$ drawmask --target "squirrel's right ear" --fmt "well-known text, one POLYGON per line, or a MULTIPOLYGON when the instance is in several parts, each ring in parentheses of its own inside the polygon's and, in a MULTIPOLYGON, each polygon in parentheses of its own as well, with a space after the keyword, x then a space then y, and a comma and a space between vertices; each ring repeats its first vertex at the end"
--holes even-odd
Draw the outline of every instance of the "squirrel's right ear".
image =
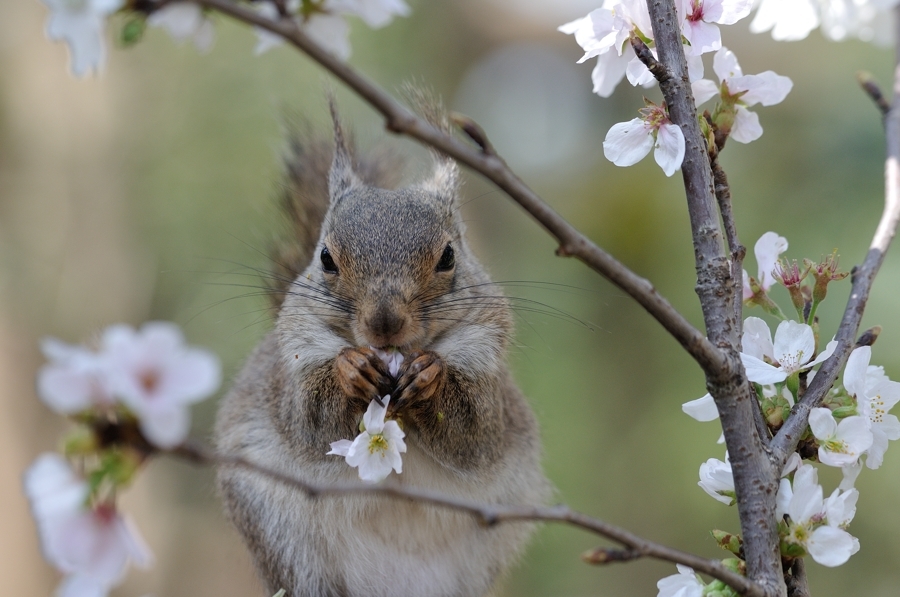
POLYGON ((331 203, 336 202, 349 191, 362 184, 353 169, 351 154, 347 146, 334 98, 332 96, 329 100, 329 105, 333 122, 335 147, 332 164, 329 175, 329 192, 331 203))

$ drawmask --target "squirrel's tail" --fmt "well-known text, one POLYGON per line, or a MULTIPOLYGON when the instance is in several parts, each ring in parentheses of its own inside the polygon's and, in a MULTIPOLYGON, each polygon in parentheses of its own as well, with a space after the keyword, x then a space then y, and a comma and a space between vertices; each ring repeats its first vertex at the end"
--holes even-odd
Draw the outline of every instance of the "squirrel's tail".
MULTIPOLYGON (((331 139, 314 132, 308 122, 298 126, 294 125, 290 134, 288 148, 284 159, 285 171, 284 190, 280 201, 282 213, 286 216, 286 232, 274 245, 271 252, 273 269, 269 294, 273 308, 277 310, 283 302, 285 294, 293 281, 308 265, 314 253, 329 204, 328 180, 334 151, 331 139)), ((399 157, 385 150, 376 150, 364 156, 355 151, 352 139, 349 143, 352 154, 355 173, 366 185, 393 190, 400 182, 403 168, 399 157)))

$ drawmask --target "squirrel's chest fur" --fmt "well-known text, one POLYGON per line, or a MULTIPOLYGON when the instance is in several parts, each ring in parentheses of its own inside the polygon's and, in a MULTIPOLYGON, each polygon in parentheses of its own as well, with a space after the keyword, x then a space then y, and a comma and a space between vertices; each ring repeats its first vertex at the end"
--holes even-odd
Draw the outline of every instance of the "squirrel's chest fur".
MULTIPOLYGON (((515 523, 485 528, 470 515, 444 508, 364 494, 310 498, 298 490, 242 469, 221 469, 219 483, 228 513, 244 536, 272 593, 284 587, 292 597, 385 596, 401 597, 476 596, 485 594, 518 554, 531 530, 530 525, 515 523)), ((274 333, 269 335, 248 361, 220 409, 216 430, 219 449, 318 484, 358 481, 355 472, 339 457, 326 455, 327 443, 317 451, 298 450, 280 428, 271 401, 288 401, 298 408, 312 396, 277 394, 293 387, 290 383, 273 387, 271 380, 280 376, 269 369, 280 366, 281 353, 274 333)), ((444 495, 482 503, 537 504, 545 501, 548 487, 538 465, 539 452, 533 418, 518 391, 507 387, 496 399, 505 405, 504 450, 498 459, 480 471, 454 472, 421 449, 413 433, 408 439, 402 475, 392 475, 386 482, 431 490, 444 495)), ((304 430, 297 428, 296 442, 304 442, 304 430)))

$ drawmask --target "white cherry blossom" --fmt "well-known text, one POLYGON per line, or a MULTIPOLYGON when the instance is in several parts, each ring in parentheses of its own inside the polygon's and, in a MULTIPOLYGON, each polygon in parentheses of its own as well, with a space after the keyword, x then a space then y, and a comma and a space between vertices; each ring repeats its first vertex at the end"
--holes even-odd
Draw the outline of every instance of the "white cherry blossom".
POLYGON ((748 143, 757 139, 762 135, 763 130, 759 123, 758 115, 746 109, 758 103, 764 106, 770 106, 782 102, 792 88, 793 84, 790 78, 768 71, 755 75, 744 75, 733 52, 723 47, 716 52, 713 62, 713 68, 720 82, 718 86, 712 81, 704 79, 692 83, 692 90, 698 107, 719 93, 723 101, 733 102, 735 107, 733 124, 730 131, 730 137, 741 143, 748 143))
POLYGON ((398 375, 400 367, 404 360, 404 356, 398 349, 394 348, 384 349, 386 350, 378 349, 373 347, 373 349, 376 354, 382 361, 388 369, 390 375, 396 379, 398 375))
POLYGON ((41 341, 42 352, 50 361, 39 370, 37 385, 38 395, 44 403, 57 413, 65 415, 74 414, 95 406, 107 406, 114 403, 114 399, 109 388, 106 373, 106 364, 103 356, 82 346, 69 345, 53 338, 47 338, 41 341))
MULTIPOLYGON (((601 8, 596 9, 584 17, 560 26, 558 30, 564 33, 574 35, 576 41, 585 52, 579 63, 594 57, 599 58, 592 74, 594 92, 603 97, 609 97, 625 75, 630 63, 637 59, 627 46, 631 33, 636 32, 645 39, 652 39, 652 29, 645 0, 606 0, 601 8)), ((632 74, 629 80, 640 79, 642 84, 646 83, 645 67, 639 63, 630 65, 637 74, 632 74)))
POLYGON ((376 400, 371 401, 363 418, 363 430, 353 441, 341 440, 331 443, 331 450, 326 454, 342 456, 351 467, 358 468, 359 477, 364 481, 373 483, 383 481, 392 470, 399 474, 402 472, 402 460, 401 453, 406 453, 405 434, 397 422, 392 420, 384 421, 390 399, 390 394, 382 398, 383 406, 379 405, 376 400))
POLYGON ((819 443, 818 457, 820 462, 828 466, 843 467, 858 461, 860 456, 871 447, 873 439, 867 420, 863 417, 853 416, 843 418, 838 424, 835 420, 830 409, 826 408, 813 408, 809 416, 809 424, 812 431, 819 443))
POLYGON ((677 563, 678 574, 672 575, 659 580, 657 584, 658 592, 658 597, 702 597, 705 586, 700 580, 692 568, 677 563))
POLYGON ((102 350, 106 355, 109 371, 109 382, 112 390, 138 417, 141 429, 149 441, 161 448, 171 448, 185 440, 190 428, 189 405, 207 397, 219 387, 221 376, 220 365, 216 356, 207 350, 186 346, 180 330, 176 325, 164 322, 148 322, 138 331, 126 325, 114 325, 106 329, 102 338, 102 350))
POLYGON ((838 344, 834 341, 829 342, 825 349, 814 359, 815 339, 812 328, 808 325, 788 320, 781 322, 776 330, 774 345, 771 339, 769 329, 763 320, 749 316, 745 321, 742 342, 743 350, 740 355, 750 381, 762 384, 771 384, 784 381, 793 373, 811 368, 829 358, 838 344))
POLYGON ((873 442, 867 453, 866 464, 868 468, 875 469, 881 466, 889 441, 900 439, 900 420, 889 412, 900 400, 900 383, 892 381, 885 375, 882 368, 869 365, 871 357, 871 347, 866 346, 854 349, 847 361, 844 372, 844 386, 848 393, 856 398, 858 412, 867 422, 873 437, 873 442))
POLYGON ((735 487, 731 465, 726 456, 726 461, 724 462, 714 458, 710 458, 700 466, 699 473, 700 478, 698 485, 709 495, 715 499, 727 505, 731 505, 735 503, 735 487))
POLYGON ((756 15, 750 25, 750 32, 759 33, 771 30, 773 39, 780 41, 794 41, 806 38, 812 30, 819 26, 819 13, 816 4, 816 0, 761 0, 756 15))
MULTIPOLYGON (((758 275, 757 280, 762 291, 768 291, 774 283, 775 279, 773 274, 781 254, 788 249, 788 240, 774 232, 770 231, 763 234, 755 243, 754 252, 758 267, 758 275)), ((743 286, 742 291, 744 301, 749 300, 754 294, 747 271, 743 269, 743 286)))
POLYGON ((781 480, 776 501, 776 515, 780 517, 786 514, 790 517, 788 535, 784 538, 785 542, 801 546, 817 563, 830 567, 838 566, 846 562, 860 548, 857 540, 840 527, 848 522, 845 518, 854 505, 851 495, 846 498, 835 498, 826 510, 822 488, 818 483, 816 469, 811 465, 803 464, 795 471, 793 484, 785 478, 781 480), (833 524, 827 518, 829 511, 842 519, 833 524))
POLYGON ((162 28, 177 42, 192 40, 198 51, 205 52, 211 49, 215 34, 213 22, 207 18, 199 5, 188 2, 177 2, 166 5, 150 14, 146 21, 149 26, 162 28))
POLYGON ((46 33, 49 38, 55 40, 63 40, 68 44, 70 53, 70 69, 75 76, 82 77, 91 71, 100 72, 106 62, 106 42, 104 38, 107 17, 121 8, 125 0, 42 0, 51 12, 46 25, 46 33))
POLYGON ((684 136, 680 128, 671 122, 664 107, 651 104, 640 110, 642 116, 625 123, 619 123, 610 128, 603 143, 604 156, 618 166, 630 166, 644 158, 654 148, 654 159, 668 177, 680 168, 684 158, 685 148, 684 136))
POLYGON ((31 503, 38 529, 45 558, 58 569, 67 575, 57 592, 58 597, 86 597, 96 595, 103 596, 122 580, 130 561, 139 567, 151 564, 152 556, 135 527, 109 504, 88 505, 89 485, 73 471, 66 460, 60 454, 48 453, 39 457, 26 473, 24 478, 25 492, 31 503))
POLYGON ((690 43, 691 53, 697 55, 719 49, 721 45, 721 33, 717 25, 731 25, 749 15, 753 5, 753 0, 682 0, 680 13, 682 17, 682 34, 690 43))

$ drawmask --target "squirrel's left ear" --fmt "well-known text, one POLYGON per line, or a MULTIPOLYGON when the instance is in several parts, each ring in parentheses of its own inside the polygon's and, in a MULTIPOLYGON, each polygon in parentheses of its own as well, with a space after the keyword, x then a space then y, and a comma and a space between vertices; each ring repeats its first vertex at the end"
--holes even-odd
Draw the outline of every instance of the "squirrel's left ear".
POLYGON ((435 196, 443 203, 449 206, 453 205, 458 194, 459 188, 459 169, 455 161, 444 156, 436 156, 434 169, 431 177, 422 182, 420 186, 424 191, 435 196))
POLYGON ((335 146, 333 159, 329 175, 329 192, 330 200, 333 204, 353 188, 363 185, 353 169, 352 157, 347 145, 334 98, 330 96, 329 103, 334 129, 334 138, 335 146))

